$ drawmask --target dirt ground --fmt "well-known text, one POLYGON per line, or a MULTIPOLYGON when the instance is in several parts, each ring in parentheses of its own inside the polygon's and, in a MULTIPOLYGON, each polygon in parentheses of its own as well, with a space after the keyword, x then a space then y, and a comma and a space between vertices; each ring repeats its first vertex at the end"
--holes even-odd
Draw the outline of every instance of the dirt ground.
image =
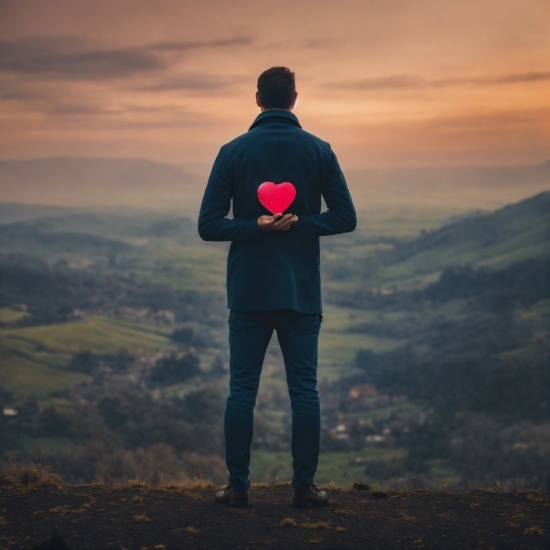
POLYGON ((475 491, 466 493, 432 492, 423 490, 378 492, 329 488, 330 502, 326 507, 309 510, 297 510, 290 507, 291 488, 288 484, 252 487, 250 508, 235 508, 215 503, 213 487, 150 487, 143 485, 120 487, 93 485, 37 487, 0 487, 0 547, 8 549, 137 550, 226 549, 406 549, 550 549, 550 494, 546 492, 514 492, 475 491))

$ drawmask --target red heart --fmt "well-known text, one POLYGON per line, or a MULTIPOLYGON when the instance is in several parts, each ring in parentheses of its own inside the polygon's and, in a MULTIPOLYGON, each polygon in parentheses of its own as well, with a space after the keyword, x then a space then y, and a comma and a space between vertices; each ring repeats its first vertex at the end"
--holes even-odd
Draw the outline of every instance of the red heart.
POLYGON ((258 188, 257 192, 260 203, 273 214, 282 213, 287 209, 294 200, 296 195, 296 188, 291 182, 284 182, 280 184, 276 184, 272 182, 263 182, 258 188))

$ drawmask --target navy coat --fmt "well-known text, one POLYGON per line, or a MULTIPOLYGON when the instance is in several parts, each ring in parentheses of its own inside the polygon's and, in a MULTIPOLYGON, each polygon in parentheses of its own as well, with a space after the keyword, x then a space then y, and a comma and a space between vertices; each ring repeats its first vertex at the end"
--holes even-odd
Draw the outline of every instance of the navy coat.
POLYGON ((321 313, 320 256, 319 237, 353 231, 356 226, 356 214, 345 179, 330 145, 302 129, 296 116, 288 110, 275 109, 261 112, 247 132, 221 147, 212 169, 203 198, 198 221, 199 234, 205 241, 231 241, 227 267, 227 288, 228 308, 240 311, 256 311, 282 309, 290 309, 306 313, 321 313), (289 180, 295 187, 297 192, 294 202, 284 211, 298 215, 299 221, 286 231, 260 232, 256 221, 259 216, 271 213, 260 203, 257 194, 258 187, 267 180, 278 184, 289 180), (321 196, 325 201, 328 211, 321 213, 321 196), (227 218, 231 205, 233 200, 233 219, 227 218))

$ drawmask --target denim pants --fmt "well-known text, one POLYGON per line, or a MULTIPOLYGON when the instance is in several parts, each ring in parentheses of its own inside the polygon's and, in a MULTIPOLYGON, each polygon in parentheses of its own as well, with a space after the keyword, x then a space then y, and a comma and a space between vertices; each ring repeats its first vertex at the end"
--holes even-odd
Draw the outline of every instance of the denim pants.
POLYGON ((253 433, 253 415, 265 353, 274 329, 276 330, 284 361, 292 411, 292 437, 291 446, 294 472, 291 485, 297 490, 312 485, 318 462, 320 435, 320 406, 317 383, 318 338, 323 314, 305 314, 290 310, 274 310, 258 312, 239 312, 231 309, 229 318, 230 372, 230 392, 227 398, 224 419, 224 432, 226 447, 226 463, 229 473, 229 484, 239 490, 248 489, 250 485, 249 476, 250 450, 253 433))

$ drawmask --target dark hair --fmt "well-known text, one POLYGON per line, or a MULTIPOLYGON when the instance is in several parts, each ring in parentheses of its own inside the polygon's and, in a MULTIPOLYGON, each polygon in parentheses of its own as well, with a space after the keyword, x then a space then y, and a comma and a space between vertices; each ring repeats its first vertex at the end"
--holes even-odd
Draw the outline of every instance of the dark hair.
POLYGON ((262 106, 267 109, 274 108, 289 109, 295 94, 295 74, 285 67, 273 67, 263 72, 259 77, 257 84, 259 99, 262 106))

